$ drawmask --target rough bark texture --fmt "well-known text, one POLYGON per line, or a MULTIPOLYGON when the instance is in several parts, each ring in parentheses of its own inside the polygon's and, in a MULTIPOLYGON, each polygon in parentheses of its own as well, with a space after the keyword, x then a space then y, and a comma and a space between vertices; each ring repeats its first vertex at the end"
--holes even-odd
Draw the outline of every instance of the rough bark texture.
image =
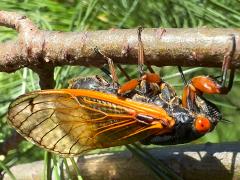
MULTIPOLYGON (((138 44, 137 29, 115 29, 90 32, 63 32, 45 31, 37 29, 30 20, 23 16, 12 12, 0 11, 0 25, 2 25, 16 29, 19 33, 16 41, 11 41, 0 44, 0 71, 11 72, 24 67, 36 68, 63 65, 83 65, 87 66, 91 65, 98 66, 107 62, 102 57, 95 53, 94 48, 97 47, 108 56, 112 58, 115 63, 128 64, 137 64, 137 50, 138 44)), ((154 65, 161 66, 167 65, 172 66, 178 65, 183 66, 205 66, 220 67, 225 54, 231 50, 232 44, 231 35, 234 34, 236 38, 236 50, 234 54, 234 60, 231 64, 236 67, 240 66, 240 29, 212 29, 206 28, 184 29, 173 29, 169 28, 165 29, 160 28, 152 29, 144 29, 142 33, 142 39, 144 46, 145 59, 147 63, 154 65)))
MULTIPOLYGON (((190 145, 166 147, 149 150, 150 152, 155 158, 160 160, 170 167, 184 179, 192 180, 213 179, 223 180, 236 179, 240 179, 240 151, 239 153, 240 146, 239 142, 237 143, 231 143, 211 144, 209 143, 201 145, 190 145)), ((129 152, 123 152, 119 153, 112 153, 97 155, 90 155, 78 158, 78 163, 81 174, 84 179, 92 180, 109 179, 124 179, 128 180, 133 179, 146 179, 150 180, 156 178, 145 165, 129 152)), ((43 162, 36 163, 33 163, 14 166, 11 169, 18 179, 22 179, 26 180, 34 177, 34 179, 42 177, 43 169, 43 162)), ((9 179, 6 174, 4 178, 5 180, 9 179)))

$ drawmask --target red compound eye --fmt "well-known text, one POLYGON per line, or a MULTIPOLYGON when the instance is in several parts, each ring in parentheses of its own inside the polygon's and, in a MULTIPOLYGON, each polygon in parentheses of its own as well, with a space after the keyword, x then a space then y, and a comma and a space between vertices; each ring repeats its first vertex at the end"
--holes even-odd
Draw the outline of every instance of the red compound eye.
POLYGON ((205 117, 200 117, 202 116, 198 117, 197 118, 195 121, 195 125, 194 123, 195 129, 198 133, 207 133, 211 128, 211 124, 210 120, 205 117))

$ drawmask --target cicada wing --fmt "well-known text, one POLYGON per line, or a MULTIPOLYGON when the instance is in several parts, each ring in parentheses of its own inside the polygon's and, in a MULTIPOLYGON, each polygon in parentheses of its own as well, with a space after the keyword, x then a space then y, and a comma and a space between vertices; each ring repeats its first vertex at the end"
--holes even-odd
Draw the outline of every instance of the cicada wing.
MULTIPOLYGON (((71 148, 77 141, 83 141, 87 138, 84 137, 91 137, 93 132, 91 131, 92 125, 85 122, 93 117, 97 117, 100 118, 104 116, 104 114, 84 108, 80 107, 77 101, 69 96, 68 94, 41 94, 41 92, 37 92, 35 93, 28 94, 20 97, 13 103, 10 106, 8 118, 10 123, 22 135, 27 139, 40 146, 48 150, 61 154, 71 155, 74 152, 71 152, 71 148)), ((88 143, 80 142, 82 146, 80 147, 79 152, 84 151, 90 147, 86 146, 93 146, 88 143)), ((92 144, 95 142, 91 142, 92 144)))
POLYGON ((38 91, 21 96, 14 102, 10 106, 8 116, 9 123, 24 137, 37 145, 55 153, 65 156, 70 156, 77 155, 89 150, 114 146, 131 143, 151 135, 159 131, 159 127, 155 128, 151 128, 137 121, 125 108, 107 102, 90 99, 91 101, 87 98, 83 96, 75 96, 68 93, 50 90, 52 91, 38 91))

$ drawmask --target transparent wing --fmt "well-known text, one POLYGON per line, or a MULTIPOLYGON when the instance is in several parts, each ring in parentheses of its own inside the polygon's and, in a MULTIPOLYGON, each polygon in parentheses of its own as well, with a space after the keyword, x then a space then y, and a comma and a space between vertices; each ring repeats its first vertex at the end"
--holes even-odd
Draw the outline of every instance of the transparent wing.
POLYGON ((90 98, 84 95, 78 96, 68 93, 57 91, 56 92, 51 90, 48 94, 47 91, 38 91, 21 96, 10 105, 8 115, 9 123, 24 137, 37 145, 55 153, 65 156, 70 156, 77 155, 89 150, 114 146, 131 143, 156 133, 164 132, 164 128, 160 125, 156 126, 151 126, 138 122, 133 115, 129 114, 129 110, 124 107, 115 104, 108 101, 100 100, 96 98, 90 98))

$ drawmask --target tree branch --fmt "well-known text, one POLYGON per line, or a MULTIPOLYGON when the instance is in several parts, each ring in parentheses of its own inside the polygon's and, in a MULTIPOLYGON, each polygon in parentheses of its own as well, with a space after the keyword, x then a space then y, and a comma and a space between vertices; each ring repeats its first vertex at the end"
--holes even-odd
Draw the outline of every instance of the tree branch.
MULTIPOLYGON (((0 11, 0 25, 13 28, 19 32, 17 40, 0 44, 0 71, 7 72, 11 72, 24 67, 53 67, 63 65, 91 65, 98 66, 106 62, 104 59, 93 51, 96 46, 108 56, 112 58, 115 63, 128 64, 137 64, 137 29, 116 29, 86 32, 67 32, 45 31, 37 29, 29 19, 25 17, 12 12, 0 11)), ((230 51, 232 46, 231 34, 235 35, 237 40, 236 49, 232 66, 240 67, 240 29, 213 29, 205 28, 183 29, 173 29, 169 28, 165 29, 160 28, 152 29, 144 29, 142 35, 142 39, 144 46, 145 58, 146 62, 152 65, 163 66, 163 65, 174 66, 178 65, 183 66, 200 66, 219 67, 221 66, 224 55, 230 51)))

